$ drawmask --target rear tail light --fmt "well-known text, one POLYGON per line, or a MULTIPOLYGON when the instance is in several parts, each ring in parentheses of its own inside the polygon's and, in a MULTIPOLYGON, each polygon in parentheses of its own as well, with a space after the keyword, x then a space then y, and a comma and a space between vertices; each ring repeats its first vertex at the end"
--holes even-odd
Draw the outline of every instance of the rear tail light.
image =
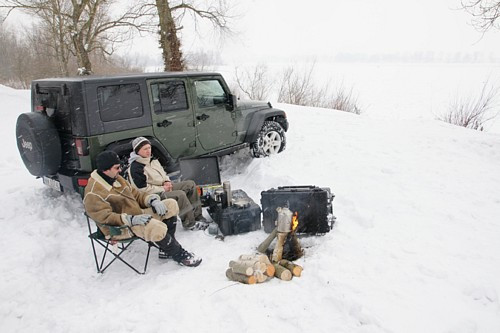
POLYGON ((86 156, 90 153, 89 152, 88 140, 84 138, 76 138, 75 140, 75 144, 78 156, 86 156))
POLYGON ((86 178, 80 178, 77 180, 78 186, 83 187, 87 186, 88 182, 88 179, 86 178))
POLYGON ((36 105, 35 107, 35 111, 38 112, 43 112, 45 110, 44 106, 40 105, 36 105))

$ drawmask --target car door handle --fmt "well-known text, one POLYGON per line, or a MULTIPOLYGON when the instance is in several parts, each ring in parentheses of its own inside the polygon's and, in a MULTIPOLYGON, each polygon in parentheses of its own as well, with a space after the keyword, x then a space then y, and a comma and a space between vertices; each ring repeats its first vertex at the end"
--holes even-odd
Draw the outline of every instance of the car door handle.
POLYGON ((197 120, 201 120, 204 121, 210 117, 210 116, 206 114, 202 114, 202 115, 196 117, 197 120))
POLYGON ((158 122, 157 125, 159 127, 166 127, 172 124, 172 122, 165 119, 166 120, 161 121, 163 122, 158 122))

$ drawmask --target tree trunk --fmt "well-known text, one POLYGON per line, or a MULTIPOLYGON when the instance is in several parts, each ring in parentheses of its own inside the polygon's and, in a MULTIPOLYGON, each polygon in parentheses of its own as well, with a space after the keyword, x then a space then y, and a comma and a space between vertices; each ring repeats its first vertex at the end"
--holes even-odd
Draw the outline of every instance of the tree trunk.
POLYGON ((79 75, 87 75, 92 73, 92 67, 88 52, 83 41, 83 37, 79 32, 72 37, 76 55, 79 75))
POLYGON ((82 27, 80 27, 79 22, 82 16, 84 9, 87 4, 88 0, 87 1, 83 1, 79 4, 75 2, 73 3, 72 22, 72 28, 70 31, 75 53, 77 59, 78 71, 80 75, 91 74, 92 72, 92 66, 89 58, 89 54, 88 50, 91 48, 87 45, 85 45, 84 38, 84 32, 82 27))
POLYGON ((156 4, 159 18, 159 43, 162 50, 162 55, 164 63, 164 71, 184 71, 184 65, 182 53, 180 49, 181 45, 180 41, 177 35, 177 29, 168 0, 156 0, 156 4))

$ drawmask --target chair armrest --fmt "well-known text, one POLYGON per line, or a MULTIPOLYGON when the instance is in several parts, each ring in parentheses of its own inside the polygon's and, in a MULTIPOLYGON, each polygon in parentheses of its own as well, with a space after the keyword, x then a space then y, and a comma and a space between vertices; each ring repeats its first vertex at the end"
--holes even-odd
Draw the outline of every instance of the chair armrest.
POLYGON ((109 231, 110 236, 117 236, 121 234, 123 229, 127 229, 130 227, 126 225, 118 226, 113 226, 105 224, 104 224, 94 221, 96 225, 100 228, 107 228, 109 231))

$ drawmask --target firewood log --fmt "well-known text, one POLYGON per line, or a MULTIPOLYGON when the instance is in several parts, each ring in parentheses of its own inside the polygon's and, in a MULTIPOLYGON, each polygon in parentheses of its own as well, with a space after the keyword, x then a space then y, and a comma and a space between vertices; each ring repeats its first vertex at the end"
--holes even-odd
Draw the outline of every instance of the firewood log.
POLYGON ((263 272, 259 270, 255 270, 253 274, 257 281, 257 283, 262 283, 266 281, 267 280, 267 276, 263 274, 263 272))
POLYGON ((235 265, 250 267, 255 271, 255 270, 259 270, 265 273, 268 269, 268 265, 266 263, 255 260, 238 260, 236 261, 230 261, 229 263, 229 267, 233 267, 235 265))
POLYGON ((283 248, 287 235, 287 233, 278 232, 277 237, 277 242, 274 250, 272 256, 272 261, 275 262, 280 262, 278 261, 282 259, 283 252, 283 248))
POLYGON ((286 268, 282 266, 277 263, 275 263, 274 266, 275 270, 275 274, 274 276, 282 280, 286 281, 290 281, 292 278, 292 273, 286 268))
POLYGON ((253 275, 254 270, 252 266, 248 266, 244 264, 239 261, 230 261, 229 265, 233 272, 249 276, 253 275))
MULTIPOLYGON (((245 264, 248 262, 256 262, 259 264, 252 266, 255 269, 259 269, 265 274, 269 277, 273 277, 274 275, 275 269, 273 265, 267 256, 268 255, 260 254, 254 254, 250 255, 240 255, 238 261, 243 263, 245 264)), ((230 261, 230 268, 232 264, 232 261, 230 261)))
POLYGON ((279 261, 279 265, 280 265, 286 268, 292 272, 293 276, 300 277, 303 269, 300 265, 294 264, 294 263, 284 259, 283 259, 279 261))
POLYGON ((226 276, 229 280, 237 282, 239 282, 247 284, 255 284, 257 280, 256 280, 255 276, 247 276, 233 272, 232 269, 228 268, 226 271, 226 276))
POLYGON ((236 261, 230 261, 229 263, 229 267, 231 267, 236 263, 249 267, 251 267, 255 270, 259 270, 263 272, 265 271, 267 266, 266 263, 258 261, 259 260, 240 260, 236 261))
POLYGON ((275 228, 263 242, 258 246, 257 251, 261 253, 265 253, 274 239, 277 235, 277 227, 275 227, 275 228))
POLYGON ((273 265, 271 264, 267 264, 266 269, 264 272, 268 277, 273 277, 275 273, 275 269, 273 265))
POLYGON ((249 254, 245 255, 240 255, 239 258, 240 261, 248 261, 246 260, 252 261, 256 261, 263 262, 268 264, 272 264, 271 263, 268 257, 264 254, 249 254))

